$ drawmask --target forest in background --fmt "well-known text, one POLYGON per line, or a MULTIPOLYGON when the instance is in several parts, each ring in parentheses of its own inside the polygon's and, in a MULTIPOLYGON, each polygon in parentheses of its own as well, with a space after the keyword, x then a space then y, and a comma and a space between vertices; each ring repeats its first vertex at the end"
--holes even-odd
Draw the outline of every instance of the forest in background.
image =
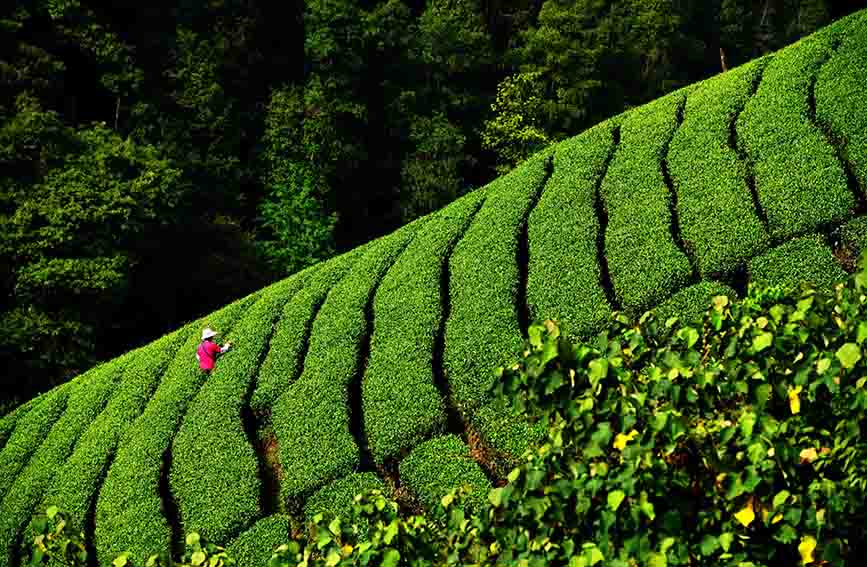
POLYGON ((382 235, 485 184, 539 150, 629 108, 782 47, 863 6, 864 2, 809 0, 319 0, 288 3, 241 0, 123 3, 88 0, 17 0, 0 8, 0 363, 0 410, 29 397, 293 272, 382 235))

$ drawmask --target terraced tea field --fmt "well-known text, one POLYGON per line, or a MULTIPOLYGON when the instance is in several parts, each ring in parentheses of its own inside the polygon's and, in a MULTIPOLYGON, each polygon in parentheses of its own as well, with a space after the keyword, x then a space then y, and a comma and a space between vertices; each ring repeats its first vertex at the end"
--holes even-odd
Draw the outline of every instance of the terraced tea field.
POLYGON ((865 192, 867 182, 867 12, 859 12, 787 48, 623 114, 543 152, 509 174, 398 231, 265 288, 148 345, 98 367, 20 407, 0 420, 0 567, 17 564, 33 512, 53 503, 69 513, 101 565, 127 550, 139 564, 151 553, 177 548, 184 532, 197 531, 213 542, 228 542, 244 565, 254 565, 289 531, 289 518, 344 508, 358 488, 383 485, 424 507, 453 485, 470 483, 480 498, 540 432, 491 404, 492 369, 514 360, 531 319, 558 318, 578 336, 589 336, 616 310, 636 316, 653 307, 668 315, 700 312, 714 294, 742 295, 748 283, 794 285, 802 278, 826 285, 842 278, 867 238, 865 192), (193 359, 201 329, 208 324, 235 345, 205 380, 193 359))

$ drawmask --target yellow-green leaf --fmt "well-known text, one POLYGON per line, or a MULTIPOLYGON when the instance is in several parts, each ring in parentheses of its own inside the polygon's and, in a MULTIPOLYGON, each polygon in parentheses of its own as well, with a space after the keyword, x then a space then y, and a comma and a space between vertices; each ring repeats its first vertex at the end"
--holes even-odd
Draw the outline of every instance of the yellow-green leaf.
POLYGON ((809 535, 807 535, 802 537, 798 549, 802 560, 802 564, 806 565, 813 562, 815 560, 813 554, 817 544, 816 539, 809 535))
POLYGON ((773 341, 773 334, 767 332, 763 332, 753 338, 752 347, 756 352, 760 352, 771 345, 773 341))
POLYGON ((817 361, 817 373, 820 375, 824 374, 827 371, 831 364, 831 360, 828 358, 823 358, 817 361))
POLYGON ((798 414, 800 411, 800 402, 799 395, 802 390, 801 385, 789 390, 788 397, 790 408, 791 414, 798 414))
POLYGON ((755 513, 753 507, 752 500, 749 500, 746 506, 734 515, 737 520, 745 527, 747 527, 754 521, 755 517, 755 513))
POLYGON ((616 511, 622 502, 625 497, 625 493, 621 490, 616 490, 608 493, 607 500, 608 506, 611 510, 616 511))
POLYGON ((206 558, 207 558, 204 552, 199 550, 192 554, 191 559, 191 565, 198 566, 205 562, 206 558))
POLYGON ((859 346, 854 343, 847 343, 838 349, 835 355, 841 363, 842 367, 849 369, 853 368, 862 357, 859 346))
POLYGON ((623 451, 625 448, 628 442, 635 438, 638 434, 638 430, 632 429, 628 434, 624 434, 620 433, 616 435, 615 440, 613 444, 614 448, 623 451))

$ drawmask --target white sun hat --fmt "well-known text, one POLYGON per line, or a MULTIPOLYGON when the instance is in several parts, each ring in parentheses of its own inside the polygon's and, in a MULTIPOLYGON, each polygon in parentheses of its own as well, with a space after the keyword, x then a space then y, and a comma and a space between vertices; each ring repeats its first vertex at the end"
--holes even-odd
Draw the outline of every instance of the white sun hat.
POLYGON ((212 337, 217 336, 218 333, 215 332, 209 328, 205 328, 202 333, 202 340, 204 340, 212 337))

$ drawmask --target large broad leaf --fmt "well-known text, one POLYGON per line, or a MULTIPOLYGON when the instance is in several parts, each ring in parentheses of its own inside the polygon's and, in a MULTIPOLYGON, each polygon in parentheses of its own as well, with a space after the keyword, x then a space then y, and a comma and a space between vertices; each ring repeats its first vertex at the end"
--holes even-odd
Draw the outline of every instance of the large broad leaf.
POLYGON ((836 356, 843 367, 849 369, 853 368, 862 357, 859 346, 854 343, 846 343, 836 351, 836 356))

